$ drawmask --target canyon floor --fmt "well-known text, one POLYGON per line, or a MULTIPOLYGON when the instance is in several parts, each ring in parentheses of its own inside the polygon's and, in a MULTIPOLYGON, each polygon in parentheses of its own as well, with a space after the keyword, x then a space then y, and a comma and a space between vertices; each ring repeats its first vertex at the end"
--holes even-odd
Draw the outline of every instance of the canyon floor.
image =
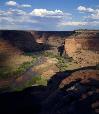
MULTIPOLYGON (((4 76, 4 78, 2 77, 0 81, 0 86, 2 91, 2 87, 5 91, 6 87, 8 91, 11 87, 11 90, 20 90, 25 88, 28 87, 36 85, 38 85, 39 82, 41 85, 47 84, 47 81, 54 75, 58 72, 64 71, 67 70, 72 70, 76 68, 80 68, 81 67, 80 64, 77 63, 72 59, 68 57, 67 59, 65 56, 54 55, 53 53, 49 52, 46 52, 42 53, 38 53, 34 54, 34 53, 29 56, 30 55, 24 56, 22 56, 28 60, 27 58, 29 58, 29 60, 33 60, 30 58, 33 58, 34 62, 27 68, 21 72, 18 72, 18 76, 16 73, 15 76, 10 76, 5 78, 4 76), (37 80, 38 82, 32 82, 33 80, 37 80), (39 79, 40 77, 41 79, 41 80, 39 79)), ((14 63, 9 65, 11 65, 13 69, 17 69, 17 64, 16 66, 14 61, 11 62, 14 63), (13 65, 14 64, 14 67, 13 67, 13 65)), ((16 59, 14 58, 14 60, 18 60, 16 59)), ((13 70, 11 71, 13 74, 13 70)), ((5 70, 6 72, 6 69, 5 70)))
POLYGON ((0 87, 4 87, 1 89, 2 93, 0 95, 0 105, 2 108, 0 111, 0 113, 4 114, 7 113, 13 114, 21 113, 28 114, 26 113, 33 114, 85 114, 89 114, 87 113, 94 114, 98 114, 99 112, 99 101, 98 103, 99 97, 99 71, 98 66, 83 67, 81 68, 80 64, 79 64, 70 58, 66 58, 54 55, 51 54, 53 53, 44 53, 46 54, 41 54, 38 56, 37 54, 37 58, 33 65, 22 74, 19 76, 14 78, 12 77, 8 79, 0 81, 0 87), (41 78, 38 77, 40 76, 41 78))

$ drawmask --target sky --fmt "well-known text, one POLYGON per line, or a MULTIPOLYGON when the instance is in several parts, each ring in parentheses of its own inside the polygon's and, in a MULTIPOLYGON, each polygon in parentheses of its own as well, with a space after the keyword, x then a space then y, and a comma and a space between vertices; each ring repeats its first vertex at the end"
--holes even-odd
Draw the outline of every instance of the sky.
POLYGON ((81 29, 99 29, 99 0, 10 0, 0 0, 0 29, 15 30, 32 30, 51 31, 67 31, 81 29))

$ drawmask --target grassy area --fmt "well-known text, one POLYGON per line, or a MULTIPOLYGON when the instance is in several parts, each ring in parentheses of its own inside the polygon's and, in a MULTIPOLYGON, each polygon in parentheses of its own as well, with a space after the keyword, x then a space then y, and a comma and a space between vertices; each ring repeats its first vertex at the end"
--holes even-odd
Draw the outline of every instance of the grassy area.
MULTIPOLYGON (((56 63, 55 63, 57 67, 58 67, 60 71, 66 71, 68 62, 72 61, 72 58, 61 56, 53 54, 55 53, 49 52, 44 52, 35 54, 31 53, 25 53, 27 54, 23 56, 28 56, 32 57, 32 61, 23 62, 20 66, 13 70, 9 68, 4 68, 0 69, 0 79, 6 79, 12 76, 13 77, 18 76, 25 72, 26 70, 30 68, 37 59, 38 57, 42 57, 42 56, 44 57, 55 58, 59 61, 56 63)), ((42 76, 34 76, 32 77, 31 78, 31 79, 24 81, 18 83, 18 82, 13 83, 10 85, 9 85, 11 90, 14 91, 20 91, 28 87, 31 87, 33 85, 42 85, 46 86, 47 84, 47 79, 46 79, 42 76)))
POLYGON ((23 62, 19 67, 15 69, 8 67, 1 67, 0 70, 0 79, 4 79, 8 78, 12 76, 16 76, 19 75, 24 72, 30 67, 31 67, 36 60, 36 59, 34 56, 31 62, 23 62))
POLYGON ((66 61, 64 57, 57 57, 58 61, 58 63, 56 64, 60 71, 66 71, 67 66, 66 61))
POLYGON ((67 56, 66 58, 66 56, 62 56, 56 55, 51 52, 44 52, 41 54, 47 57, 55 58, 59 61, 58 62, 56 65, 59 69, 61 71, 65 71, 67 67, 67 63, 70 62, 74 61, 73 60, 72 58, 67 56))
POLYGON ((58 61, 56 65, 60 70, 61 71, 65 71, 67 67, 67 63, 72 61, 72 58, 62 56, 56 55, 51 52, 41 52, 43 53, 36 54, 30 53, 26 53, 25 56, 31 56, 32 57, 32 61, 30 62, 26 61, 28 62, 24 62, 20 65, 18 65, 20 66, 14 69, 14 70, 11 68, 6 67, 0 68, 0 79, 5 79, 10 77, 14 75, 16 76, 21 74, 27 70, 28 68, 32 66, 35 61, 36 61, 39 56, 43 56, 52 58, 56 58, 58 61))
POLYGON ((10 68, 9 68, 4 67, 0 68, 0 79, 4 79, 8 77, 10 76, 8 75, 12 75, 12 72, 10 68))
POLYGON ((47 79, 44 78, 40 76, 36 76, 34 77, 30 80, 27 80, 26 82, 19 84, 15 84, 15 82, 12 86, 11 84, 11 87, 9 87, 11 91, 21 91, 26 88, 33 86, 44 85, 42 86, 47 86, 47 79))
POLYGON ((14 72, 13 70, 13 74, 16 75, 20 74, 24 72, 30 67, 34 64, 33 63, 32 61, 30 62, 25 62, 18 67, 14 72))

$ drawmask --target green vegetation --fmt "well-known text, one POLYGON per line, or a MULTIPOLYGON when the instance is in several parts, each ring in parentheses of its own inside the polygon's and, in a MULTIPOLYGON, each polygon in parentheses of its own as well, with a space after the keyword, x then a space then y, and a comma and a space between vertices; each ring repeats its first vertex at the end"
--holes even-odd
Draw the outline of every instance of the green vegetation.
POLYGON ((0 67, 0 79, 4 79, 8 77, 10 76, 8 75, 12 75, 12 73, 11 69, 6 67, 2 67, 1 69, 0 67))
POLYGON ((34 52, 27 52, 23 54, 26 56, 31 56, 31 57, 36 59, 43 54, 39 52, 32 53, 34 52))
POLYGON ((24 72, 30 67, 34 64, 33 63, 32 61, 30 62, 25 62, 18 67, 13 73, 15 75, 16 75, 20 74, 24 72))
MULTIPOLYGON (((47 79, 42 76, 36 76, 39 78, 36 78, 34 83, 38 85, 42 85, 47 86, 47 79)), ((34 79, 33 78, 33 80, 34 80, 34 79)))
POLYGON ((56 64, 60 71, 65 71, 67 67, 66 61, 64 57, 57 57, 58 61, 58 63, 56 64))
POLYGON ((33 77, 32 78, 32 79, 26 82, 25 86, 28 87, 32 85, 45 85, 46 87, 47 83, 47 79, 44 78, 40 76, 35 76, 33 77))
MULTIPOLYGON (((61 56, 57 54, 56 56, 54 53, 50 52, 46 52, 48 51, 40 53, 35 54, 31 53, 27 53, 27 55, 32 57, 34 59, 30 62, 25 62, 19 66, 19 67, 14 70, 13 70, 10 68, 4 68, 0 69, 0 78, 3 79, 5 78, 6 79, 12 76, 16 77, 23 73, 27 70, 33 65, 35 61, 37 61, 38 56, 39 57, 40 57, 44 56, 42 57, 56 58, 58 60, 56 64, 56 65, 59 69, 61 71, 66 71, 68 62, 72 62, 73 59, 67 56, 68 57, 64 56, 61 56)), ((46 86, 47 84, 47 79, 46 79, 42 76, 37 76, 39 75, 31 77, 31 79, 27 79, 26 81, 22 81, 21 83, 16 82, 11 84, 9 88, 12 90, 10 91, 20 91, 28 87, 34 86, 37 85, 42 85, 46 86)))
POLYGON ((99 64, 97 64, 96 67, 97 70, 99 70, 99 64))
POLYGON ((33 76, 31 80, 28 80, 23 83, 19 84, 14 84, 10 86, 12 87, 9 87, 11 91, 21 91, 26 88, 33 86, 37 85, 35 86, 40 85, 46 86, 47 84, 47 79, 44 78, 40 76, 34 76, 34 78, 33 76))
POLYGON ((16 76, 21 74, 27 70, 27 69, 31 67, 36 60, 36 58, 34 56, 33 59, 31 62, 25 62, 19 66, 19 67, 13 70, 13 69, 8 67, 4 67, 0 68, 0 79, 5 79, 15 75, 16 76))
POLYGON ((45 51, 47 52, 42 52, 42 55, 48 57, 52 58, 56 58, 58 56, 52 53, 53 52, 49 52, 45 51))
POLYGON ((61 71, 65 71, 67 67, 67 63, 70 62, 74 61, 73 60, 73 58, 66 56, 62 56, 56 55, 51 52, 44 52, 41 54, 47 57, 54 58, 55 58, 59 61, 58 62, 56 65, 60 70, 61 71))

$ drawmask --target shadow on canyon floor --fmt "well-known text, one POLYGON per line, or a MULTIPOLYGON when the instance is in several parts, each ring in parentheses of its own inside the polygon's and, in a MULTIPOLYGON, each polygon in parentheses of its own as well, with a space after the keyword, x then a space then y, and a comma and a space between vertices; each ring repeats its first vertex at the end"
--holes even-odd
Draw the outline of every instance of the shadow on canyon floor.
POLYGON ((95 69, 94 65, 93 67, 89 67, 77 69, 72 71, 59 72, 54 75, 48 82, 48 85, 46 86, 34 86, 26 89, 20 92, 11 92, 1 93, 0 96, 0 113, 3 114, 16 114, 20 113, 25 114, 98 114, 99 110, 99 105, 97 101, 99 100, 99 93, 96 92, 96 89, 99 89, 99 81, 94 79, 88 79, 90 80, 87 84, 83 85, 80 82, 80 80, 77 80, 66 85, 62 88, 59 88, 59 86, 61 82, 64 78, 68 78, 71 74, 72 73, 77 72, 75 71, 86 70, 95 69), (88 86, 89 85, 91 86, 88 86))

